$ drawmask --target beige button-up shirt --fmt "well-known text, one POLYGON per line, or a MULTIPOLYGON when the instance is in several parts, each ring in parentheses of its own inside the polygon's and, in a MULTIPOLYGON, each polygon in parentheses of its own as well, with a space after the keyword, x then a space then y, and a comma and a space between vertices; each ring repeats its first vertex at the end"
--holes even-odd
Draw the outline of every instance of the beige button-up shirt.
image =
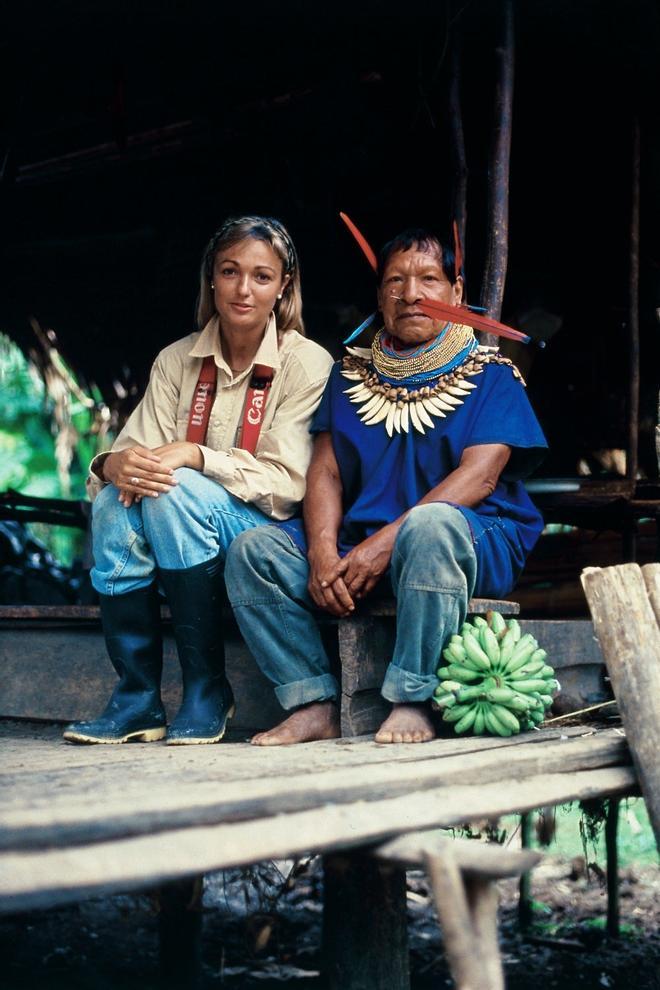
MULTIPOLYGON (((240 448, 243 412, 252 366, 234 377, 222 354, 215 316, 201 332, 193 333, 163 349, 155 360, 145 394, 113 444, 112 451, 119 451, 138 445, 152 449, 171 442, 186 440, 190 408, 204 356, 213 355, 217 368, 217 389, 210 417, 205 445, 199 445, 204 459, 203 473, 218 482, 239 499, 253 504, 272 519, 281 520, 294 516, 304 495, 306 472, 311 458, 312 438, 309 433, 310 420, 318 405, 332 365, 332 358, 322 347, 293 330, 282 334, 279 346, 275 319, 271 318, 253 363, 274 368, 274 376, 267 400, 260 435, 254 455, 240 448)), ((86 485, 92 500, 105 484, 91 469, 86 485)))

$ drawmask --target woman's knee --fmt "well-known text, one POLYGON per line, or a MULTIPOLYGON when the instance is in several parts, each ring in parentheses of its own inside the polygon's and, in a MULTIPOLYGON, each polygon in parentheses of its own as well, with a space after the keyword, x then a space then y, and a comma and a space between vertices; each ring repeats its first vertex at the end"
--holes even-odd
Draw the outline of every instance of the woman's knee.
POLYGON ((106 485, 96 497, 92 506, 92 527, 94 538, 102 538, 113 533, 118 529, 124 530, 128 523, 128 510, 119 500, 119 490, 113 485, 106 485))

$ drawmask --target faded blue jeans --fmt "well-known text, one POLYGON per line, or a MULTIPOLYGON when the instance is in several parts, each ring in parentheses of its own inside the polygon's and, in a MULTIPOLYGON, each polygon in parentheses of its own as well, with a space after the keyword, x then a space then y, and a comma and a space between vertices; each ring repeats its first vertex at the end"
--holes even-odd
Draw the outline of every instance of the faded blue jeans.
POLYGON ((118 500, 118 489, 110 484, 102 490, 93 503, 93 524, 92 528, 94 564, 91 574, 92 584, 99 593, 112 596, 124 594, 149 585, 155 580, 158 567, 170 570, 187 569, 219 556, 224 557, 230 544, 239 533, 251 528, 268 524, 271 520, 252 505, 241 501, 232 495, 219 483, 192 469, 180 468, 174 472, 179 484, 157 498, 144 498, 127 509, 118 500))
MULTIPOLYGON (((468 524, 459 510, 443 502, 414 507, 398 532, 391 560, 390 580, 397 603, 397 634, 393 653, 380 693, 391 702, 421 702, 430 698, 437 683, 436 672, 445 640, 462 625, 476 581, 477 563, 468 524)), ((275 693, 283 708, 290 709, 315 701, 338 699, 339 687, 322 644, 313 603, 307 589, 309 570, 307 559, 285 532, 272 526, 239 535, 227 554, 225 576, 228 594, 243 637, 262 671, 275 684, 275 693)))

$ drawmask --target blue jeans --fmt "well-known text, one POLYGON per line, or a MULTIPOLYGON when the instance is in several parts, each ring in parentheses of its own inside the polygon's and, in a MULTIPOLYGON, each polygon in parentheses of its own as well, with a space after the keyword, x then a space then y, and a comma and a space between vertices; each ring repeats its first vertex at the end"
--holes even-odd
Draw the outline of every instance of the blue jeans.
POLYGON ((182 468, 174 472, 179 485, 157 498, 146 498, 127 509, 118 501, 118 489, 110 484, 94 500, 92 526, 94 566, 91 572, 92 585, 100 593, 106 595, 121 595, 149 585, 155 580, 158 567, 170 570, 187 569, 219 556, 223 559, 230 544, 238 534, 253 527, 267 525, 271 520, 252 505, 240 501, 217 482, 192 469, 182 468))
MULTIPOLYGON (((477 564, 469 526, 460 511, 444 502, 414 507, 398 532, 392 555, 390 577, 397 604, 397 630, 394 650, 382 687, 383 697, 394 703, 419 702, 429 699, 437 683, 436 671, 445 642, 463 623, 476 580, 477 564)), ((283 708, 290 709, 315 701, 337 699, 340 691, 322 644, 315 614, 315 607, 307 589, 309 570, 307 559, 284 532, 273 526, 242 534, 233 542, 227 557, 225 576, 228 594, 244 639, 265 675, 275 684, 275 693, 283 708)))

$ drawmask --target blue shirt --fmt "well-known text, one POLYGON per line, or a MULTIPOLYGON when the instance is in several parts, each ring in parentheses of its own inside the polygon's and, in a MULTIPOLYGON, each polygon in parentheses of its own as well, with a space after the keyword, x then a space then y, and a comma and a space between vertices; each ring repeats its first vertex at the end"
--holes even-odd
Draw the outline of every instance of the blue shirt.
MULTIPOLYGON (((342 377, 340 362, 333 367, 322 400, 310 428, 312 433, 330 432, 343 488, 344 515, 337 545, 342 555, 364 539, 403 514, 458 467, 465 448, 485 444, 505 444, 512 448, 511 457, 493 493, 473 509, 457 506, 470 525, 478 566, 477 596, 500 597, 510 591, 543 526, 542 517, 529 498, 521 479, 529 475, 539 463, 548 444, 529 403, 524 386, 515 378, 509 366, 488 363, 481 374, 469 378, 476 387, 446 418, 433 418, 434 427, 421 434, 410 425, 409 432, 387 434, 384 422, 369 426, 363 424, 345 391, 355 383, 342 377)), ((293 520, 283 525, 300 548, 305 549, 301 522, 293 520)))

